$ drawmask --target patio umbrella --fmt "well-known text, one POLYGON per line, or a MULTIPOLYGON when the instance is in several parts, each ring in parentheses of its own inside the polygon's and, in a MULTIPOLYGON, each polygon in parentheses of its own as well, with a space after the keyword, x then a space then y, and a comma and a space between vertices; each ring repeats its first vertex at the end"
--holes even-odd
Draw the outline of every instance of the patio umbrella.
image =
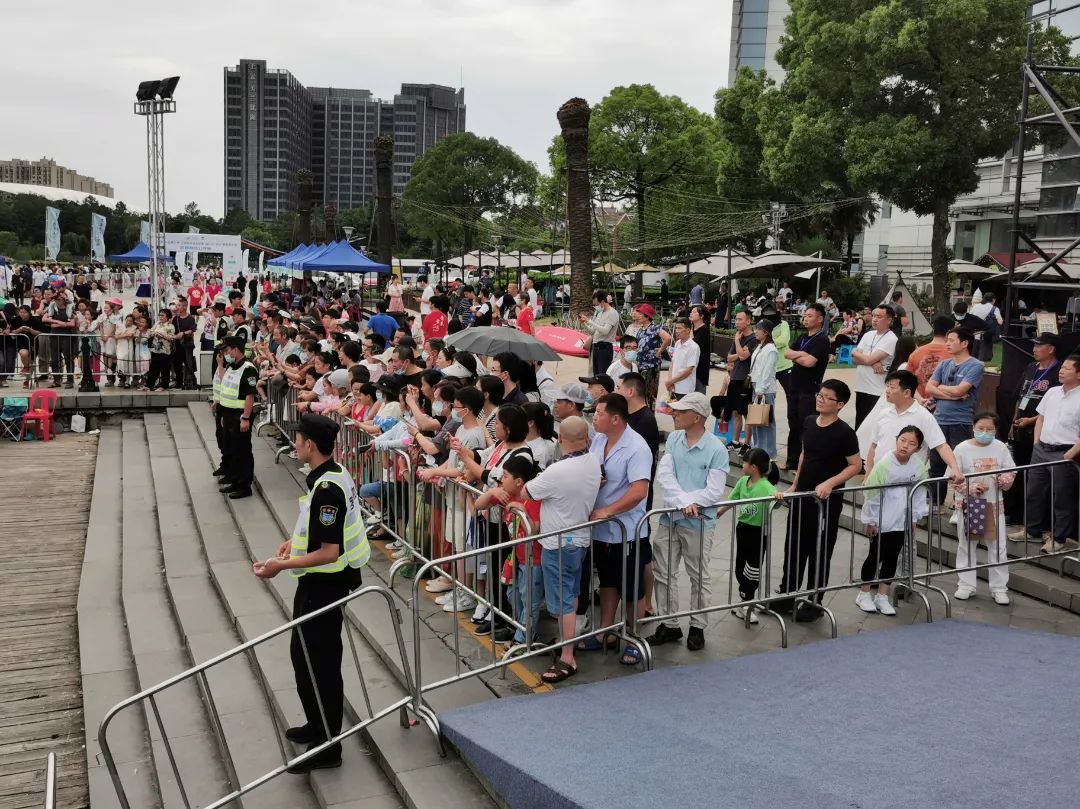
POLYGON ((826 265, 839 265, 841 261, 812 256, 803 256, 786 251, 778 250, 771 250, 752 259, 747 266, 732 273, 735 277, 772 277, 780 275, 787 269, 792 276, 801 271, 826 265))
MULTIPOLYGON (((949 271, 961 276, 982 277, 987 277, 997 275, 1000 271, 996 269, 987 268, 971 262, 960 260, 954 260, 949 262, 948 267, 949 271)), ((932 279, 933 275, 932 270, 927 270, 911 276, 914 281, 916 279, 921 280, 932 279)))
POLYGON ((533 336, 513 328, 502 326, 473 326, 446 337, 445 344, 459 350, 463 350, 489 357, 508 351, 527 361, 558 361, 562 358, 545 344, 533 336))
POLYGON ((640 274, 651 272, 658 272, 660 271, 656 268, 644 263, 640 263, 624 270, 625 273, 640 274))

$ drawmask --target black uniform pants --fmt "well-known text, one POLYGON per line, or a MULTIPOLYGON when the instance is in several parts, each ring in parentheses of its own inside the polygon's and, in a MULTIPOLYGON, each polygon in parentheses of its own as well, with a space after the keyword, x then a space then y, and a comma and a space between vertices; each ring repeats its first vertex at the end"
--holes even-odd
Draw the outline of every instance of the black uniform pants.
POLYGON ((817 390, 801 390, 791 386, 788 390, 788 402, 787 415, 789 431, 786 466, 792 470, 796 469, 802 449, 802 438, 803 426, 807 417, 816 413, 815 399, 817 390))
MULTIPOLYGON (((1003 494, 1004 499, 1006 519, 1009 524, 1020 525, 1024 523, 1025 511, 1026 472, 1021 470, 1016 476, 1013 486, 1003 494)), ((1011 447, 1014 462, 1016 466, 1023 466, 1031 463, 1034 445, 1034 427, 1023 429, 1015 429, 1011 447)), ((1049 490, 1045 496, 1049 498, 1049 490)))
MULTIPOLYGON (((342 635, 343 614, 339 608, 307 621, 294 629, 291 636, 290 653, 298 695, 303 707, 307 726, 315 732, 314 736, 324 742, 327 726, 332 737, 341 732, 343 712, 343 684, 341 668, 343 650, 342 635), (326 728, 319 707, 320 699, 325 712, 326 728)), ((295 592, 292 617, 296 619, 315 611, 344 597, 357 586, 357 581, 343 581, 339 574, 308 573, 300 578, 295 592)))
POLYGON ((220 405, 215 403, 213 411, 214 415, 215 437, 221 459, 219 464, 219 468, 227 471, 229 464, 229 454, 228 447, 225 436, 224 421, 223 417, 224 409, 220 405))
POLYGON ((232 409, 224 408, 222 423, 228 455, 228 464, 225 468, 224 481, 234 484, 237 488, 250 488, 253 482, 254 464, 250 427, 245 433, 240 430, 242 409, 232 409))
MULTIPOLYGON (((833 494, 823 503, 814 498, 802 498, 791 501, 785 545, 783 576, 780 587, 780 593, 794 592, 804 589, 814 589, 828 585, 830 563, 837 537, 839 520, 843 506, 843 490, 833 494), (803 574, 807 572, 806 587, 802 588, 803 574)), ((822 602, 822 593, 815 596, 818 603, 822 602)))

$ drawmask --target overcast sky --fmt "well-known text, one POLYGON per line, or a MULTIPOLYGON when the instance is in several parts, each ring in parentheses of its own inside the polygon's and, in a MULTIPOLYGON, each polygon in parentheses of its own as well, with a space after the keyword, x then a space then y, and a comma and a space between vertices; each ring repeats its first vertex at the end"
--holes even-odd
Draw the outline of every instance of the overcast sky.
POLYGON ((304 85, 371 89, 378 97, 391 98, 403 81, 465 86, 468 129, 481 136, 492 136, 546 170, 546 149, 558 130, 555 112, 565 99, 581 95, 594 104, 615 86, 645 82, 710 112, 715 90, 726 83, 732 0, 405 0, 390 2, 331 0, 311 4, 276 0, 189 0, 165 5, 124 0, 89 3, 84 0, 5 0, 3 15, 1 158, 53 158, 59 163, 112 184, 119 200, 146 209, 145 124, 131 112, 138 81, 178 75, 177 114, 168 117, 166 127, 166 204, 171 213, 193 200, 214 217, 223 214, 223 68, 246 58, 267 60, 269 67, 289 69, 304 85))

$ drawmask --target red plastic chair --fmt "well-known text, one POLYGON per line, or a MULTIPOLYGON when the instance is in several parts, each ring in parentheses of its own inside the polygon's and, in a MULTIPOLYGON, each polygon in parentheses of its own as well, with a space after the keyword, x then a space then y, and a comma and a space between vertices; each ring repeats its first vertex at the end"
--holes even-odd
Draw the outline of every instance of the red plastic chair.
POLYGON ((47 441, 51 440, 54 415, 58 395, 55 390, 44 389, 31 391, 27 412, 23 415, 20 433, 20 441, 25 435, 29 424, 34 433, 40 440, 47 441))

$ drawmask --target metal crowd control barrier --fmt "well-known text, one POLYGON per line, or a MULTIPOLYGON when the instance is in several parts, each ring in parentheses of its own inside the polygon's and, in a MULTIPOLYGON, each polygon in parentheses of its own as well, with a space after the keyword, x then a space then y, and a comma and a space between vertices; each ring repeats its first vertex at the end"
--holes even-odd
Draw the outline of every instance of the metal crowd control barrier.
POLYGON ((290 767, 303 762, 363 730, 383 717, 398 712, 401 727, 409 727, 407 712, 411 711, 436 734, 439 723, 431 709, 416 698, 411 682, 406 683, 408 694, 377 712, 372 709, 366 682, 358 657, 350 621, 345 613, 347 604, 364 596, 377 594, 384 599, 391 615, 397 649, 406 679, 411 676, 401 625, 401 617, 396 607, 393 594, 382 586, 364 586, 335 602, 280 626, 121 701, 110 709, 101 721, 98 732, 98 742, 122 809, 132 809, 108 742, 108 730, 113 720, 121 711, 146 702, 158 728, 167 759, 185 807, 191 809, 191 803, 155 698, 164 690, 194 677, 211 719, 211 726, 219 747, 232 790, 204 808, 219 809, 282 774, 290 767), (296 631, 316 696, 326 741, 290 759, 280 734, 276 739, 281 759, 280 765, 245 784, 240 784, 207 676, 207 671, 239 655, 245 655, 260 685, 268 714, 277 726, 278 722, 272 696, 255 653, 256 647, 286 632, 297 630, 303 624, 334 610, 341 610, 346 635, 359 679, 368 716, 337 734, 331 734, 303 631, 296 631))
MULTIPOLYGON (((637 524, 637 536, 642 537, 654 517, 668 516, 667 525, 660 524, 651 537, 654 576, 656 580, 657 614, 637 619, 639 625, 659 624, 716 612, 743 609, 746 626, 750 625, 752 611, 774 619, 780 629, 782 649, 788 646, 788 627, 780 612, 770 607, 778 602, 790 602, 796 609, 799 603, 814 601, 830 588, 825 585, 828 560, 821 545, 822 534, 819 528, 828 515, 828 503, 820 501, 813 492, 787 494, 782 502, 792 510, 815 507, 816 530, 812 548, 808 553, 801 530, 791 541, 791 531, 786 532, 784 550, 788 567, 784 576, 797 575, 801 581, 803 566, 807 567, 807 587, 772 593, 772 565, 774 558, 771 519, 772 511, 782 504, 774 497, 722 501, 715 508, 726 510, 758 505, 765 508, 761 527, 756 531, 739 531, 736 514, 732 516, 728 544, 728 587, 726 601, 713 604, 708 597, 711 584, 706 582, 713 541, 706 533, 705 521, 700 518, 685 518, 681 508, 656 508, 646 513, 637 524), (680 557, 687 561, 696 534, 697 550, 697 577, 691 580, 691 608, 678 609, 677 577, 680 557), (735 597, 736 581, 749 590, 753 581, 754 598, 735 597), (684 521, 687 548, 682 548, 679 521, 684 521), (666 528, 666 544, 663 536, 666 528)), ((831 622, 832 636, 836 637, 836 620, 829 608, 819 605, 831 622)))
MULTIPOLYGON (((528 531, 526 536, 467 550, 424 562, 413 579, 411 600, 414 636, 414 671, 412 679, 414 714, 417 706, 424 707, 423 694, 504 668, 515 662, 551 653, 594 636, 600 636, 602 645, 609 636, 615 635, 621 643, 635 646, 641 653, 647 669, 651 667, 651 652, 647 641, 630 631, 637 599, 627 602, 629 593, 626 566, 622 566, 622 594, 623 614, 607 626, 593 628, 569 638, 565 637, 559 621, 559 637, 549 644, 532 643, 533 638, 531 569, 531 544, 542 539, 564 535, 572 530, 585 529, 608 523, 617 526, 623 559, 635 551, 623 525, 615 516, 549 532, 532 533, 528 516, 512 505, 517 525, 528 531), (494 618, 523 633, 525 641, 514 645, 499 659, 496 643, 492 643, 492 659, 489 664, 465 671, 461 668, 460 635, 458 623, 454 621, 453 644, 456 666, 454 675, 432 682, 424 683, 420 642, 420 582, 432 571, 489 607, 494 618), (526 593, 524 623, 517 614, 507 614, 501 607, 502 590, 497 571, 488 570, 488 581, 496 577, 495 591, 482 595, 462 584, 457 574, 457 563, 486 556, 490 559, 502 559, 504 553, 515 554, 517 546, 526 546, 524 580, 526 593), (443 570, 440 565, 448 565, 450 570, 443 570)), ((427 724, 439 739, 438 716, 433 716, 434 726, 427 724)), ((560 569, 562 565, 563 547, 561 541, 558 548, 560 569)), ((517 581, 517 564, 515 555, 515 581, 517 581)), ((585 597, 591 601, 591 593, 585 597)))
MULTIPOLYGON (((941 512, 927 518, 925 568, 922 572, 911 571, 910 578, 914 583, 935 591, 941 595, 945 603, 946 615, 951 617, 952 603, 946 591, 932 584, 935 578, 945 575, 984 571, 991 577, 994 569, 1020 563, 1038 563, 1047 559, 1066 558, 1080 565, 1080 555, 1077 548, 1065 548, 1057 551, 1028 553, 1027 548, 1034 542, 1037 548, 1045 537, 1031 538, 1029 527, 1031 520, 1028 510, 1033 495, 1030 471, 1042 469, 1049 472, 1049 488, 1036 494, 1043 500, 1042 511, 1050 528, 1039 526, 1053 540, 1057 526, 1057 476, 1065 474, 1076 477, 1078 464, 1065 459, 964 474, 965 483, 962 490, 953 489, 954 497, 971 494, 973 480, 1010 473, 1023 473, 1025 539, 1014 544, 1023 546, 1024 552, 1016 557, 1009 554, 1009 540, 1000 534, 1006 529, 1003 493, 998 486, 998 503, 989 505, 993 516, 988 519, 987 532, 993 530, 992 538, 987 536, 967 537, 963 514, 959 516, 957 542, 969 544, 965 554, 972 562, 963 566, 949 565, 941 512), (981 543, 986 549, 987 562, 978 563, 977 548, 981 543)), ((947 476, 923 481, 913 487, 908 502, 919 488, 928 488, 950 481, 947 476)), ((1080 485, 1073 489, 1076 502, 1071 504, 1074 526, 1080 518, 1080 485)))
POLYGON ((270 384, 267 389, 269 407, 266 418, 256 427, 255 434, 260 436, 264 427, 273 426, 278 430, 279 435, 285 442, 275 453, 275 463, 280 463, 280 456, 291 451, 295 448, 295 431, 297 424, 297 413, 296 408, 297 394, 296 389, 288 385, 278 386, 270 384))
MULTIPOLYGON (((1 336, 16 343, 10 355, 0 348, 0 376, 17 380, 20 376, 27 387, 39 386, 51 377, 55 384, 80 385, 92 379, 95 386, 138 387, 147 382, 153 366, 148 336, 103 338, 100 334, 75 332, 70 334, 43 333, 33 337, 21 334, 1 336), (111 349, 107 354, 106 345, 111 349)), ((174 352, 167 355, 165 376, 153 381, 168 381, 174 384, 174 352)), ((180 383, 193 382, 194 370, 193 364, 188 370, 191 378, 180 383)))

